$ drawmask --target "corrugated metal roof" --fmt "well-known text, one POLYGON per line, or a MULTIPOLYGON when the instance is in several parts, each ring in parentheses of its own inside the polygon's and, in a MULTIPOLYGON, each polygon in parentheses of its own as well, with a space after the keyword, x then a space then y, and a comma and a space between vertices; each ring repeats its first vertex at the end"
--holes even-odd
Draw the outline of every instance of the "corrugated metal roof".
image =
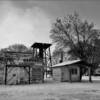
POLYGON ((80 62, 82 60, 71 60, 73 61, 68 61, 57 64, 52 66, 53 67, 58 67, 68 65, 74 64, 80 62))

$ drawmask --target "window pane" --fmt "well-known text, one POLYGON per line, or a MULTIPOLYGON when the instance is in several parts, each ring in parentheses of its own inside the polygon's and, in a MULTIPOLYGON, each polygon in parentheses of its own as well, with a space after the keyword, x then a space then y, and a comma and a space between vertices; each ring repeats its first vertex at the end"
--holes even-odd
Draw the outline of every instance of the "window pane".
POLYGON ((71 74, 77 74, 77 70, 78 69, 75 68, 71 69, 71 74))

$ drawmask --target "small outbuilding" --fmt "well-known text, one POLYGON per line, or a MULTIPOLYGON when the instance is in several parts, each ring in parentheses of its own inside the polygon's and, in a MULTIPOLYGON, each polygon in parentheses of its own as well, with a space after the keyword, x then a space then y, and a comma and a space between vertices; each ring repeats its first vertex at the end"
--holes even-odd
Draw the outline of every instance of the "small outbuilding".
POLYGON ((66 81, 72 82, 76 82, 80 81, 80 68, 81 66, 80 65, 81 61, 79 60, 75 60, 71 61, 68 61, 57 64, 53 66, 52 65, 53 77, 54 80, 63 82, 66 81))

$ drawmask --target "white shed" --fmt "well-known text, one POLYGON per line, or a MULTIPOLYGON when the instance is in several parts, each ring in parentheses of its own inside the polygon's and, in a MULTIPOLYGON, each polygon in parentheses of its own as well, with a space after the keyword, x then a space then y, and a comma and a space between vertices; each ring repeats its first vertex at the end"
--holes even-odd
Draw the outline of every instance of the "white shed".
POLYGON ((74 60, 72 61, 68 61, 57 64, 53 66, 52 67, 53 75, 53 79, 57 81, 63 81, 61 82, 66 81, 80 81, 80 62, 82 61, 78 60, 74 60))

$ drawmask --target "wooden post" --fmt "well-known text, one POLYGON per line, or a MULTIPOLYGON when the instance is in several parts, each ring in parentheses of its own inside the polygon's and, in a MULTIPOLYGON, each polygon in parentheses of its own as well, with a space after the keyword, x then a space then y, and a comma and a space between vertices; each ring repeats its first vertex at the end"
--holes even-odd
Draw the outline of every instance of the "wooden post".
POLYGON ((46 54, 46 50, 44 51, 45 53, 45 63, 47 67, 47 59, 46 54))
POLYGON ((37 59, 37 48, 36 50, 36 56, 35 57, 37 62, 38 57, 37 59))
POLYGON ((29 67, 29 85, 30 83, 30 65, 29 67))
POLYGON ((33 51, 32 54, 33 52, 32 57, 34 60, 35 56, 35 49, 33 47, 33 51))
POLYGON ((50 60, 51 69, 50 67, 51 70, 51 76, 53 76, 52 69, 52 64, 51 55, 50 46, 49 49, 49 53, 50 59, 49 57, 50 60))
POLYGON ((44 51, 45 53, 45 62, 46 70, 44 70, 45 75, 46 73, 46 79, 47 77, 47 59, 46 54, 46 50, 44 51))
POLYGON ((5 86, 7 83, 7 64, 5 67, 5 86))
POLYGON ((44 83, 44 68, 42 68, 42 83, 44 83))
POLYGON ((69 69, 69 82, 72 82, 71 74, 72 74, 70 67, 69 69))

